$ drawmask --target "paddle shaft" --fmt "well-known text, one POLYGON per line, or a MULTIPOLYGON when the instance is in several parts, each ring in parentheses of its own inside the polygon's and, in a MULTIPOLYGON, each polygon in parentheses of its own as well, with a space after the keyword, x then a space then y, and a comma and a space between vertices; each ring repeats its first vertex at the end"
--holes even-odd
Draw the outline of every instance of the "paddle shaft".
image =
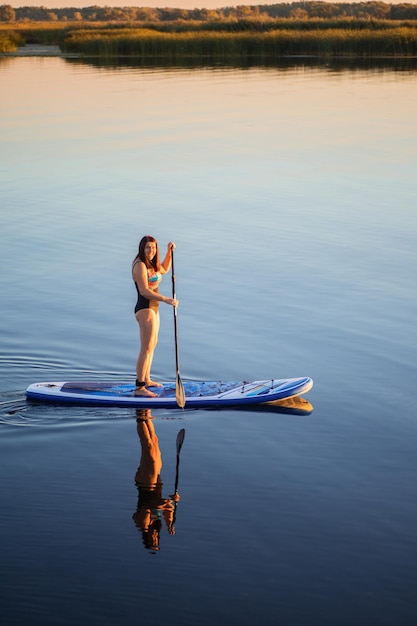
MULTIPOLYGON (((185 399, 185 393, 183 385, 181 380, 180 373, 179 359, 178 340, 177 315, 177 307, 173 307, 174 309, 174 324, 175 346, 176 372, 176 397, 177 403, 180 408, 184 408, 186 400, 185 399)), ((175 286, 176 280, 174 266, 174 252, 171 248, 171 259, 172 281, 172 297, 176 300, 176 291, 175 286)))
MULTIPOLYGON (((175 344, 176 371, 177 375, 179 374, 179 362, 178 339, 177 316, 177 307, 174 307, 174 322, 175 344)), ((172 280, 172 297, 176 300, 176 280, 174 268, 174 253, 171 249, 171 258, 172 280)))

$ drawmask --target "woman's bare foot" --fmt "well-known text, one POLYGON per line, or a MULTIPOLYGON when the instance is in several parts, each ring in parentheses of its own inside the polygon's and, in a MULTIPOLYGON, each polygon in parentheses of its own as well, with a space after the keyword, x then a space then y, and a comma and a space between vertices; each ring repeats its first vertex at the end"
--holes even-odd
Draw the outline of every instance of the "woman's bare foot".
POLYGON ((141 387, 136 387, 135 390, 134 395, 137 396, 152 397, 156 397, 156 394, 149 390, 144 386, 139 386, 141 387))
POLYGON ((164 386, 160 383, 151 380, 147 380, 149 381, 146 381, 146 386, 153 387, 160 387, 164 386))

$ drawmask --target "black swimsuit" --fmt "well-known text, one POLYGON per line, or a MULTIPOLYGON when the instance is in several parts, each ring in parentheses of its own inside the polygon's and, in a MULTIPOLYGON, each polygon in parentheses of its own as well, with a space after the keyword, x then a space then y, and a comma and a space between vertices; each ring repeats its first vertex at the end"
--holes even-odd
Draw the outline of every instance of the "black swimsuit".
MULTIPOLYGON (((159 305, 159 301, 157 300, 149 299, 141 295, 137 283, 135 282, 136 291, 138 296, 137 301, 135 308, 135 315, 139 310, 146 309, 151 309, 158 313, 159 305)), ((162 278, 160 273, 150 269, 147 270, 148 276, 148 288, 155 292, 157 294, 159 293, 158 286, 162 278), (153 285, 157 285, 154 288, 153 285)))
MULTIPOLYGON (((135 315, 139 310, 146 309, 150 309, 158 312, 159 306, 159 301, 155 300, 151 300, 146 298, 140 294, 138 286, 135 281, 135 284, 138 296, 137 302, 135 308, 135 315)), ((159 293, 158 287, 152 291, 156 292, 154 293, 159 293)))

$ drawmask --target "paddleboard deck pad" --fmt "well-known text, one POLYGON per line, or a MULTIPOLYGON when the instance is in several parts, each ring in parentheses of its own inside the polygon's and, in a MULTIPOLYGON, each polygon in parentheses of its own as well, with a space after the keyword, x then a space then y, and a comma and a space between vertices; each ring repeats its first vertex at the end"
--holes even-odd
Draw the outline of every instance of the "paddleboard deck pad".
MULTIPOLYGON (((83 382, 42 382, 31 384, 26 391, 27 399, 60 404, 66 404, 100 406, 111 406, 145 408, 178 408, 175 392, 176 385, 175 381, 162 383, 162 387, 155 387, 149 388, 157 395, 153 397, 135 395, 135 385, 131 383, 113 381, 107 382, 83 382)), ((186 398, 185 408, 233 407, 256 405, 298 396, 310 390, 313 385, 312 379, 308 377, 295 378, 262 380, 247 382, 183 381, 186 398)))

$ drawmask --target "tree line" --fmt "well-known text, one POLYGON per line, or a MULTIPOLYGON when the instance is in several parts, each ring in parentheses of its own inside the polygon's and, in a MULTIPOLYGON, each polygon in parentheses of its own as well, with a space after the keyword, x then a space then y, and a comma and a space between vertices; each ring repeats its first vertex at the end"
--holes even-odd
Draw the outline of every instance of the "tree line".
POLYGON ((192 21, 251 20, 266 21, 270 19, 344 19, 348 18, 366 20, 417 20, 417 5, 408 3, 392 4, 376 1, 352 3, 336 3, 310 0, 302 2, 294 2, 269 5, 245 5, 215 9, 191 9, 132 7, 107 7, 93 6, 75 9, 74 7, 49 9, 42 6, 36 7, 27 6, 14 8, 10 5, 0 5, 0 22, 7 23, 56 22, 67 22, 154 23, 178 21, 192 21))

